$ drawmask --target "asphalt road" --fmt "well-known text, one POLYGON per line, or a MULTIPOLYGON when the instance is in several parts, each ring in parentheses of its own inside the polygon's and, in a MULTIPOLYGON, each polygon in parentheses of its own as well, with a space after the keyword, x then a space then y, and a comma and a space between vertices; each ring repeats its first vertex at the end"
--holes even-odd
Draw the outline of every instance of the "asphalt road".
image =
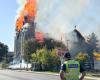
POLYGON ((22 71, 18 71, 4 70, 0 70, 0 80, 60 80, 59 77, 60 76, 46 74, 37 73, 31 72, 22 71))
MULTIPOLYGON (((52 74, 48 74, 43 72, 37 72, 27 71, 29 72, 25 71, 20 71, 16 70, 18 71, 14 70, 0 70, 0 80, 60 80, 59 75, 52 74)), ((86 76, 84 80, 100 80, 100 78, 92 77, 88 77, 86 76)))

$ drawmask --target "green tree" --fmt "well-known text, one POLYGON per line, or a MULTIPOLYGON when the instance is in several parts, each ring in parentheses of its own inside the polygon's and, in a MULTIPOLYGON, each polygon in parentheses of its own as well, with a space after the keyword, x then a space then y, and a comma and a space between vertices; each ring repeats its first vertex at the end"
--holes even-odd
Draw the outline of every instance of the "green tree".
POLYGON ((52 49, 49 53, 50 54, 50 58, 49 56, 50 60, 48 60, 49 66, 49 70, 54 71, 55 71, 59 70, 60 66, 60 59, 56 52, 56 49, 52 49))
POLYGON ((55 68, 57 64, 58 65, 60 62, 60 61, 57 55, 56 56, 56 52, 55 47, 65 47, 65 46, 62 42, 56 41, 50 38, 51 39, 45 39, 43 43, 40 43, 34 39, 28 40, 25 42, 24 47, 24 58, 28 65, 29 61, 30 62, 37 64, 39 64, 41 66, 42 70, 49 70, 55 68), (51 67, 53 68, 50 68, 51 67))
POLYGON ((94 49, 96 51, 98 51, 97 44, 98 46, 98 41, 97 37, 95 33, 92 33, 88 38, 88 43, 87 41, 88 46, 86 47, 88 47, 88 51, 89 53, 93 53, 94 49))
POLYGON ((4 58, 7 62, 7 56, 8 50, 8 46, 0 42, 0 61, 4 60, 4 58))
MULTIPOLYGON (((38 52, 32 54, 32 61, 35 62, 39 63, 41 67, 42 70, 53 70, 51 71, 56 70, 59 68, 60 64, 60 60, 58 56, 56 54, 56 49, 51 49, 53 50, 49 51, 45 48, 41 49, 36 51, 38 52)), ((38 66, 37 65, 37 67, 38 67, 38 66)))
POLYGON ((93 64, 90 64, 92 69, 94 68, 94 64, 93 53, 94 51, 98 51, 98 46, 97 48, 98 42, 98 41, 97 37, 95 33, 93 33, 88 37, 87 48, 87 52, 89 56, 90 57, 89 62, 93 64))
POLYGON ((39 49, 42 47, 40 43, 39 43, 34 39, 30 39, 32 40, 27 40, 24 45, 24 58, 27 62, 27 58, 30 63, 31 58, 31 54, 36 52, 38 48, 39 49))
POLYGON ((77 54, 75 58, 76 58, 76 60, 82 61, 86 61, 88 57, 89 56, 85 53, 80 52, 80 53, 77 54))
POLYGON ((48 62, 47 64, 48 58, 49 56, 46 48, 42 48, 44 49, 40 49, 35 52, 37 53, 33 53, 32 56, 32 62, 39 63, 42 69, 42 70, 46 70, 47 68, 47 66, 48 62))
POLYGON ((25 60, 27 63, 27 71, 28 69, 28 64, 31 60, 31 54, 36 51, 35 42, 35 40, 31 39, 33 40, 29 40, 25 42, 24 47, 24 56, 23 56, 25 60))
POLYGON ((61 41, 57 41, 51 38, 48 38, 44 39, 44 44, 48 50, 51 50, 55 48, 56 47, 65 47, 65 46, 61 41))

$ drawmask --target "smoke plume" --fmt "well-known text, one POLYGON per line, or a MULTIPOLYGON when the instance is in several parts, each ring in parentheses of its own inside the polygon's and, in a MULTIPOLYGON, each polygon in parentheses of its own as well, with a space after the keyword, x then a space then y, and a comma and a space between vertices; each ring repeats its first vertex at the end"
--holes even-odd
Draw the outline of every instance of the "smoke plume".
POLYGON ((60 39, 60 37, 59 36, 67 32, 72 30, 74 25, 76 24, 71 24, 74 22, 81 16, 83 11, 84 11, 84 9, 87 4, 87 0, 62 0, 64 1, 60 0, 38 0, 38 10, 36 20, 37 22, 37 26, 43 30, 45 32, 50 33, 53 38, 60 39))
MULTIPOLYGON (((73 26, 76 24, 72 24, 76 22, 74 21, 77 21, 84 11, 85 7, 86 8, 88 1, 88 0, 63 0, 64 1, 58 0, 36 0, 37 2, 37 14, 36 13, 30 13, 30 15, 32 15, 36 14, 35 16, 36 16, 37 27, 42 31, 46 33, 49 33, 51 36, 52 37, 58 40, 59 39, 61 39, 62 34, 63 36, 63 38, 65 33, 70 31, 73 30, 73 26)), ((25 5, 27 2, 28 1, 36 1, 34 0, 17 0, 17 1, 19 5, 19 7, 17 11, 18 15, 17 25, 18 23, 19 25, 17 26, 22 26, 22 24, 21 24, 23 20, 23 15, 27 14, 27 11, 23 10, 25 9, 25 5)), ((31 8, 35 6, 31 5, 31 8)), ((18 27, 19 31, 21 27, 18 27)))

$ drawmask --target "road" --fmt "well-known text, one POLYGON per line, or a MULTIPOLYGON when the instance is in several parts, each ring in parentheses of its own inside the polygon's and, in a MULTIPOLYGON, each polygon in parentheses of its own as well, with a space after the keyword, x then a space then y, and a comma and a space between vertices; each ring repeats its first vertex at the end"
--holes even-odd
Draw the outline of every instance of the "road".
POLYGON ((22 71, 18 71, 4 70, 0 70, 0 80, 60 80, 59 77, 60 76, 51 75, 47 74, 43 74, 31 72, 22 71))
MULTIPOLYGON (((35 72, 31 72, 30 70, 30 72, 24 71, 20 71, 16 70, 18 71, 14 70, 0 70, 0 80, 60 80, 59 76, 57 75, 44 73, 40 72, 40 73, 35 72)), ((98 78, 92 77, 94 78, 90 77, 87 77, 83 80, 100 80, 100 78, 98 78)))

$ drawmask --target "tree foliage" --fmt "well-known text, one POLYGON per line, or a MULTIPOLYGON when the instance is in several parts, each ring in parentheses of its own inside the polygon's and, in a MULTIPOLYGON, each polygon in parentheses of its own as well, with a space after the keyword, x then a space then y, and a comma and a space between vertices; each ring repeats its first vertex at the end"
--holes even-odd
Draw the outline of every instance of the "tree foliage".
POLYGON ((31 55, 36 49, 35 45, 34 47, 35 43, 35 40, 29 40, 25 42, 24 47, 24 58, 26 62, 28 60, 30 62, 31 55))
POLYGON ((94 51, 98 52, 98 46, 97 48, 98 44, 98 40, 97 37, 95 33, 91 33, 93 34, 89 35, 87 45, 87 52, 89 56, 89 62, 91 63, 91 67, 93 70, 94 64, 94 57, 93 53, 94 51))
POLYGON ((51 50, 55 48, 56 47, 65 47, 65 46, 61 41, 57 41, 51 38, 47 38, 44 40, 44 44, 48 50, 51 50))
POLYGON ((97 51, 98 51, 97 44, 98 46, 98 41, 97 37, 95 33, 92 33, 88 38, 87 47, 87 51, 88 53, 92 53, 94 50, 97 51))
POLYGON ((62 47, 60 46, 65 47, 65 45, 61 42, 56 41, 52 39, 44 39, 46 40, 42 43, 39 42, 33 39, 30 40, 26 41, 24 47, 24 58, 27 63, 31 62, 35 63, 34 62, 39 66, 36 66, 42 69, 40 70, 54 70, 54 68, 56 68, 55 71, 60 65, 60 60, 58 56, 56 55, 56 51, 55 47, 62 47))
MULTIPOLYGON (((56 41, 50 38, 51 39, 45 39, 43 43, 40 43, 34 39, 29 40, 25 42, 24 47, 24 57, 26 61, 27 59, 30 60, 31 59, 31 55, 32 53, 36 53, 36 50, 38 53, 38 50, 43 48, 45 47, 47 50, 47 51, 50 50, 50 51, 56 47, 62 47, 60 46, 65 47, 65 46, 62 42, 56 41)), ((43 51, 44 50, 42 50, 42 51, 43 51)), ((40 51, 41 51, 41 50, 40 50, 40 51)))
POLYGON ((0 42, 0 61, 5 60, 3 59, 7 58, 8 48, 8 46, 0 42))
POLYGON ((88 55, 85 53, 80 52, 80 54, 79 52, 76 56, 76 60, 82 61, 86 61, 88 59, 88 55))
POLYGON ((54 49, 50 51, 49 51, 45 48, 41 49, 36 51, 38 52, 32 54, 32 61, 35 62, 40 63, 41 69, 42 70, 57 70, 59 68, 60 64, 60 60, 58 56, 56 54, 56 49, 54 49))

